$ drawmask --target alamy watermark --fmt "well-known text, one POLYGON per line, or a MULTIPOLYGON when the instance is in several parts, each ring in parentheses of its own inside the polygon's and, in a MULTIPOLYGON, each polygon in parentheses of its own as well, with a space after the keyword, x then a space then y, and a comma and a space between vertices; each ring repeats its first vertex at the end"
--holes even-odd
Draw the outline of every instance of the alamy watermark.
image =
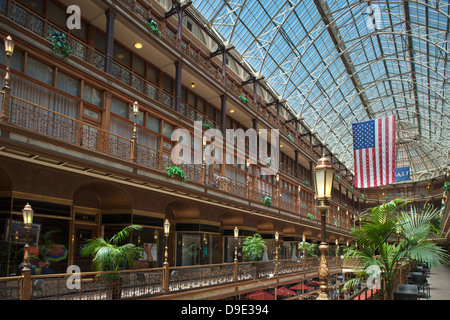
POLYGON ((171 140, 178 142, 173 148, 171 154, 171 159, 174 164, 196 164, 200 165, 205 164, 209 165, 216 164, 255 164, 259 163, 263 165, 260 171, 261 175, 276 175, 279 168, 279 154, 280 138, 278 129, 272 129, 268 130, 264 129, 257 130, 253 129, 249 129, 245 131, 242 129, 226 129, 226 135, 224 138, 221 130, 217 129, 208 129, 203 134, 201 121, 194 121, 194 136, 186 129, 178 129, 174 130, 171 136, 171 140), (248 147, 248 157, 246 157, 246 143, 248 147), (268 152, 269 148, 268 138, 270 141, 270 153, 268 152))
POLYGON ((75 5, 69 5, 66 10, 66 13, 71 15, 67 18, 66 23, 66 25, 69 30, 77 29, 81 29, 81 10, 79 6, 75 5))

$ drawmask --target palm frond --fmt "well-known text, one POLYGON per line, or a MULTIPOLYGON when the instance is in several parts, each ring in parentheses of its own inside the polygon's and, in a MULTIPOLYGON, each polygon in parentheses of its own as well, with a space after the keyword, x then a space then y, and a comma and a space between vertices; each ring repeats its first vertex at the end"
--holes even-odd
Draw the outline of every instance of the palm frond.
POLYGON ((131 226, 127 226, 122 230, 120 231, 111 238, 109 242, 114 244, 117 245, 126 240, 130 235, 132 231, 134 231, 141 230, 143 227, 139 225, 129 225, 131 226))

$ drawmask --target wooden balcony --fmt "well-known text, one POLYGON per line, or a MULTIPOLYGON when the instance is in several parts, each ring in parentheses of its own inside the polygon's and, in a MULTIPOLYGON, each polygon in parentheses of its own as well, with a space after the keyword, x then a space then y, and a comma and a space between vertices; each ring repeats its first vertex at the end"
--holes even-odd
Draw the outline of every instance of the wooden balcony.
MULTIPOLYGON (((317 277, 319 259, 315 258, 294 260, 279 260, 277 269, 274 261, 247 262, 160 268, 123 270, 116 272, 90 272, 62 274, 32 275, 27 272, 20 276, 0 278, 1 300, 100 300, 123 299, 175 299, 180 296, 189 296, 194 299, 213 298, 212 294, 218 295, 220 291, 220 298, 237 295, 240 290, 248 290, 252 288, 259 288, 266 282, 268 287, 278 283, 297 282, 304 277, 317 277), (120 280, 113 282, 104 281, 104 274, 117 274, 120 280)), ((334 258, 328 258, 328 263, 330 270, 330 275, 340 271, 342 260, 334 258)))
MULTIPOLYGON (((116 135, 90 124, 63 115, 16 97, 11 97, 11 109, 9 117, 9 124, 4 129, 14 132, 19 132, 39 140, 58 145, 65 143, 76 153, 78 159, 85 152, 87 159, 93 159, 97 156, 101 155, 122 161, 146 170, 151 174, 159 177, 163 184, 172 184, 178 188, 189 187, 189 186, 207 188, 209 192, 224 198, 237 204, 245 203, 252 206, 256 210, 277 213, 285 212, 296 217, 307 224, 317 226, 321 223, 317 220, 313 220, 309 217, 316 214, 313 198, 305 199, 296 193, 289 194, 289 198, 284 198, 277 186, 269 184, 270 189, 260 190, 257 186, 259 181, 265 181, 247 173, 247 182, 236 181, 220 174, 211 166, 206 165, 186 164, 178 165, 186 174, 187 182, 183 184, 176 180, 167 180, 166 168, 172 165, 171 155, 168 151, 155 150, 139 143, 136 144, 136 157, 132 160, 133 140, 116 135), (262 201, 263 196, 270 196, 272 200, 272 207, 265 206, 262 201)), ((349 221, 336 226, 330 218, 328 222, 330 229, 348 232, 351 226, 349 221)), ((145 175, 141 177, 145 180, 145 175)))

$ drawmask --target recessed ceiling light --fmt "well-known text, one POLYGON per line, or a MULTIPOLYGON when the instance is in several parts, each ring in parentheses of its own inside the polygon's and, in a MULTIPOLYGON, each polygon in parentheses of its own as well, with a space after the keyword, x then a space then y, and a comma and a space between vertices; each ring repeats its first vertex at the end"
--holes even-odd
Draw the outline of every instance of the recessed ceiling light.
POLYGON ((192 89, 193 88, 195 88, 195 83, 193 81, 191 84, 192 89))
POLYGON ((141 49, 143 47, 142 43, 138 42, 137 41, 134 45, 136 49, 141 49))
POLYGON ((234 113, 235 111, 236 110, 233 109, 229 110, 230 113, 234 113))

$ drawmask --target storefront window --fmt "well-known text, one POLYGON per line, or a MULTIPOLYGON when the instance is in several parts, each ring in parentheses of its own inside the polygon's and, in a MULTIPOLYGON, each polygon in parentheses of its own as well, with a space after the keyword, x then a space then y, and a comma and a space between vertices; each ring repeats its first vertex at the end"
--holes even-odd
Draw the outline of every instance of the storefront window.
POLYGON ((6 219, 2 221, 4 233, 1 238, 0 257, 1 257, 0 272, 0 276, 7 276, 20 275, 24 260, 24 247, 27 242, 30 247, 30 267, 32 275, 59 273, 65 273, 68 265, 69 220, 34 216, 32 226, 27 237, 27 232, 19 215, 10 219, 6 219))
POLYGON ((218 234, 202 233, 186 233, 177 232, 176 237, 176 265, 178 266, 199 265, 219 263, 219 240, 220 236, 218 234))
POLYGON ((230 263, 234 261, 235 257, 235 247, 237 247, 237 257, 239 262, 243 261, 242 260, 242 239, 238 237, 237 241, 233 236, 227 236, 229 237, 224 237, 224 263, 230 263))

